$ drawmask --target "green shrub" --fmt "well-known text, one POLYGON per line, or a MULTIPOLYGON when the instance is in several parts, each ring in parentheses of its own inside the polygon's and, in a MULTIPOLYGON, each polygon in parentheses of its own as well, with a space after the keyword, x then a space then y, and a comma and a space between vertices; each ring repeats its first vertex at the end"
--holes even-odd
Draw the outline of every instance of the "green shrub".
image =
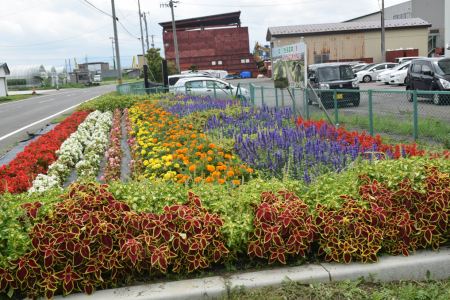
POLYGON ((99 110, 103 112, 108 111, 114 111, 118 109, 122 110, 126 108, 129 108, 138 102, 148 100, 155 100, 160 98, 160 95, 156 94, 157 95, 142 95, 120 96, 114 96, 109 93, 92 100, 81 104, 75 109, 75 111, 91 109, 94 110, 99 110))
POLYGON ((7 85, 11 86, 22 85, 26 85, 26 79, 8 79, 7 81, 7 85))

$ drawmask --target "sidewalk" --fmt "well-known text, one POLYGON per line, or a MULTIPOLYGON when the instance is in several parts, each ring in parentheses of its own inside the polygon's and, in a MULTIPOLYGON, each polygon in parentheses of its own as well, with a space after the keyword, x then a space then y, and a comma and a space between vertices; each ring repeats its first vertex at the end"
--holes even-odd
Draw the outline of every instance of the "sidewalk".
MULTIPOLYGON (((164 283, 148 284, 137 286, 95 291, 93 295, 96 300, 132 299, 143 300, 208 299, 223 296, 236 287, 242 287, 246 290, 260 289, 266 286, 278 287, 285 281, 298 281, 305 284, 316 282, 328 283, 335 281, 343 281, 347 279, 354 281, 364 276, 366 280, 385 282, 404 280, 424 281, 429 269, 432 278, 436 280, 446 280, 450 274, 450 246, 443 246, 439 251, 421 250, 408 257, 400 256, 379 257, 379 263, 365 264, 358 262, 347 265, 335 262, 284 268, 239 274, 224 278, 220 276, 164 283)), ((68 295, 64 300, 85 300, 93 298, 81 293, 68 295)), ((62 296, 55 296, 53 300, 63 300, 62 296)))
MULTIPOLYGON (((75 88, 65 89, 56 90, 56 87, 55 89, 41 90, 36 90, 36 94, 43 95, 54 94, 63 92, 67 92, 75 90, 79 90, 75 88)), ((8 95, 28 95, 32 94, 32 90, 27 90, 29 91, 8 91, 8 95)))

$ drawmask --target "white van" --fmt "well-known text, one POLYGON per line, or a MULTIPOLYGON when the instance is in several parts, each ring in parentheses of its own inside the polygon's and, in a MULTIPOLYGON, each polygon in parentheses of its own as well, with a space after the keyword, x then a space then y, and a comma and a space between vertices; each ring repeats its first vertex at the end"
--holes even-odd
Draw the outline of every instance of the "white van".
POLYGON ((395 59, 395 63, 399 64, 403 64, 404 62, 409 61, 416 59, 423 58, 427 58, 425 57, 400 57, 395 59))
POLYGON ((94 82, 101 82, 102 80, 102 76, 100 75, 94 75, 94 82))

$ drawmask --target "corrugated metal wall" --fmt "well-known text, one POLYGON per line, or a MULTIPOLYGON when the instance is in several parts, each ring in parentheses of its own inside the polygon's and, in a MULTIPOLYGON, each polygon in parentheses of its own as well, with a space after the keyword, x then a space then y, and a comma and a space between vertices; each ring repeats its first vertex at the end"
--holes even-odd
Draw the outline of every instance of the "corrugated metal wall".
MULTIPOLYGON (((249 51, 249 36, 247 27, 241 27, 239 28, 215 29, 207 30, 185 31, 177 31, 178 46, 181 70, 186 70, 191 64, 196 64, 199 69, 219 69, 226 70, 233 73, 243 71, 258 71, 252 55, 249 51), (246 62, 241 62, 243 58, 246 62)), ((166 59, 175 62, 175 53, 172 32, 163 32, 164 44, 168 45, 165 49, 165 53, 166 59)))
MULTIPOLYGON (((308 36, 304 38, 307 44, 308 54, 308 65, 314 64, 314 54, 330 54, 330 61, 359 60, 364 60, 368 63, 372 58, 374 63, 382 61, 381 46, 381 32, 377 31, 369 32, 308 36)), ((408 29, 386 30, 386 49, 409 48, 419 49, 419 56, 427 56, 427 42, 428 32, 427 28, 420 28, 416 29, 408 29)), ((283 46, 300 42, 301 34, 297 37, 275 38, 273 43, 275 47, 283 46), (281 45, 277 42, 281 40, 281 45)))

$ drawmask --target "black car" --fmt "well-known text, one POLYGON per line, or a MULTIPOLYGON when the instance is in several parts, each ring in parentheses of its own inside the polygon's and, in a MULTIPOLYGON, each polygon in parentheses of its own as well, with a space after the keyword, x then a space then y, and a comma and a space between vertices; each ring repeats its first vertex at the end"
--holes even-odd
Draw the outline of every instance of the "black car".
MULTIPOLYGON (((407 71, 406 90, 431 91, 450 91, 450 59, 448 58, 434 57, 436 58, 430 58, 416 59, 412 61, 407 71)), ((418 93, 421 97, 425 97, 432 98, 434 105, 450 104, 450 96, 445 95, 445 96, 437 94, 422 94, 418 93)), ((408 94, 408 101, 413 102, 413 94, 408 94)))
MULTIPOLYGON (((360 98, 359 90, 359 84, 353 71, 350 64, 346 63, 326 63, 324 64, 320 64, 310 65, 308 69, 308 79, 311 85, 315 90, 326 89, 336 89, 355 90, 355 92, 339 92, 338 90, 337 97, 338 103, 351 103, 355 106, 359 106, 360 102, 360 98)), ((334 106, 334 92, 325 92, 317 91, 318 96, 322 102, 325 108, 330 108, 334 106)), ((313 93, 309 91, 309 100, 310 104, 315 101, 315 97, 313 93)))

